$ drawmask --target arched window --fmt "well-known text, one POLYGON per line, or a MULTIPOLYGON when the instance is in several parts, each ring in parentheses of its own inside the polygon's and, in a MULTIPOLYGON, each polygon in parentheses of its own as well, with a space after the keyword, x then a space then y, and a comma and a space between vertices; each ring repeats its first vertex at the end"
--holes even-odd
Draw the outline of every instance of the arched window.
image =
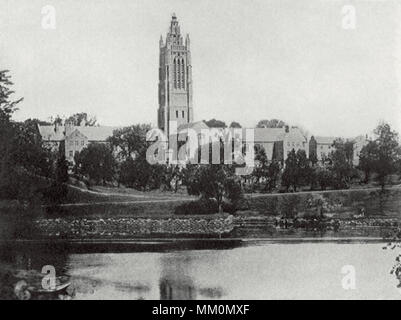
POLYGON ((180 82, 181 74, 181 68, 180 59, 177 59, 178 71, 177 79, 178 83, 178 88, 181 88, 181 80, 180 82))
POLYGON ((174 58, 173 66, 174 68, 173 72, 174 80, 173 79, 174 84, 174 88, 177 88, 177 79, 178 81, 177 76, 177 60, 174 58))
POLYGON ((184 90, 185 88, 185 68, 184 59, 182 59, 181 62, 181 66, 182 74, 181 78, 182 84, 181 86, 184 90))

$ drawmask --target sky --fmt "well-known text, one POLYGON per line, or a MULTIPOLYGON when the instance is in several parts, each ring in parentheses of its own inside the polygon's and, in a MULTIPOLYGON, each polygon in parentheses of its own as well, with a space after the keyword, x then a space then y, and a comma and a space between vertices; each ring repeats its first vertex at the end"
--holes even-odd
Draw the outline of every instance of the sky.
POLYGON ((291 125, 299 125, 312 134, 318 135, 350 137, 370 132, 380 121, 388 122, 401 133, 401 2, 396 0, 361 0, 357 1, 317 0, 248 0, 156 0, 61 0, 0 0, 0 69, 9 69, 15 84, 16 97, 25 97, 14 119, 38 118, 45 119, 55 115, 68 116, 77 112, 86 112, 97 117, 99 124, 122 126, 138 123, 151 123, 156 126, 158 102, 157 89, 158 85, 159 39, 162 34, 164 39, 170 23, 172 13, 176 13, 183 34, 189 33, 191 40, 193 83, 194 120, 220 119, 226 122, 236 121, 247 127, 255 126, 260 119, 279 118, 291 125), (42 27, 42 8, 48 4, 55 9, 55 30, 42 27), (355 28, 349 28, 349 10, 343 11, 345 5, 352 5, 355 10, 355 28))

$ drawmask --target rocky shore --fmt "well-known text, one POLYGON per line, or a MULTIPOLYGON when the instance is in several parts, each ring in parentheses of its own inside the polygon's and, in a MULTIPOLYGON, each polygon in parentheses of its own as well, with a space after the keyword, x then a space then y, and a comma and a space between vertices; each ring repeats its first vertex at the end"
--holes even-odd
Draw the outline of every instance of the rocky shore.
POLYGON ((377 236, 377 229, 387 233, 400 227, 400 221, 395 218, 349 218, 345 219, 333 218, 284 218, 268 216, 235 216, 226 214, 226 215, 180 217, 175 216, 155 218, 138 217, 133 218, 43 218, 36 221, 37 238, 68 239, 76 240, 95 239, 161 238, 184 237, 192 238, 197 237, 203 238, 240 237, 249 238, 256 237, 268 237, 285 230, 293 231, 300 230, 324 232, 329 231, 333 233, 354 235, 362 232, 365 235, 377 236))
POLYGON ((36 220, 36 225, 38 237, 68 239, 114 238, 132 238, 144 236, 201 236, 220 237, 230 233, 234 229, 233 216, 229 215, 209 217, 195 216, 189 217, 149 218, 108 218, 104 219, 98 218, 75 218, 71 219, 63 218, 48 218, 36 220))

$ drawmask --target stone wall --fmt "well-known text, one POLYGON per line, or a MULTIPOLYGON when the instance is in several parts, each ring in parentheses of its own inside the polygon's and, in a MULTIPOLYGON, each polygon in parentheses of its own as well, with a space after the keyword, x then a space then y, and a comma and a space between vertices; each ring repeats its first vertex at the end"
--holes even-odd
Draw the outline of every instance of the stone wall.
POLYGON ((67 219, 63 218, 45 219, 40 219, 36 221, 36 226, 39 236, 64 239, 108 238, 128 238, 146 236, 177 236, 181 235, 198 236, 220 236, 230 233, 234 227, 233 218, 230 214, 225 216, 207 217, 200 216, 196 217, 142 218, 109 218, 105 219, 95 218, 79 218, 67 219))

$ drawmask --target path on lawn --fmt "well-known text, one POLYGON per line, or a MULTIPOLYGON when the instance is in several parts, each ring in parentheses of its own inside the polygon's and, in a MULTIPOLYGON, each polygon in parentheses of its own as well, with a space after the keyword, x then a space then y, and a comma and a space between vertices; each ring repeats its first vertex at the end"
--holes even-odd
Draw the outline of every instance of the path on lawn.
MULTIPOLYGON (((250 193, 244 194, 247 196, 251 198, 265 197, 272 196, 282 195, 305 194, 321 194, 330 193, 343 192, 364 191, 380 191, 382 187, 365 187, 363 188, 354 188, 346 189, 324 190, 302 191, 295 192, 279 193, 250 193)), ((388 186, 384 189, 387 190, 399 189, 401 188, 401 184, 398 185, 388 186)))
MULTIPOLYGON (((78 190, 81 192, 107 197, 108 196, 113 196, 137 199, 149 199, 147 200, 137 200, 115 201, 105 201, 87 202, 71 203, 61 204, 58 206, 63 207, 84 206, 93 205, 120 204, 125 205, 147 203, 179 202, 186 201, 190 201, 196 199, 196 197, 175 195, 157 195, 153 194, 147 195, 112 192, 105 192, 83 189, 70 185, 70 187, 78 190)), ((252 198, 269 197, 290 195, 311 194, 319 194, 341 192, 366 191, 377 191, 381 190, 381 187, 366 187, 364 188, 341 189, 337 190, 327 190, 303 191, 287 193, 248 193, 244 195, 252 200, 252 198)), ((392 189, 400 189, 401 185, 394 185, 386 188, 387 190, 392 189)))

